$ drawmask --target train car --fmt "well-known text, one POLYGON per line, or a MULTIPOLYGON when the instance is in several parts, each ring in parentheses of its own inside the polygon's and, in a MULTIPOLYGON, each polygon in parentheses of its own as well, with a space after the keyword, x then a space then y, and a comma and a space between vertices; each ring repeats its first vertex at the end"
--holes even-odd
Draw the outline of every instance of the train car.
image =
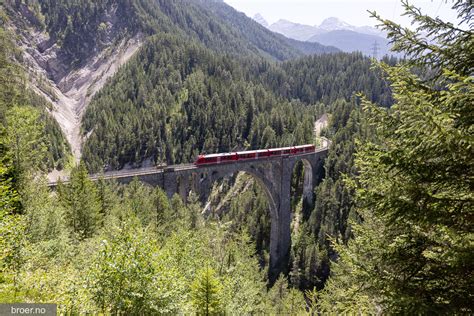
POLYGON ((195 160, 195 165, 214 164, 224 163, 229 162, 233 162, 238 160, 238 156, 237 153, 222 153, 220 154, 200 155, 198 157, 196 161, 195 160))
POLYGON ((214 164, 218 163, 219 162, 218 158, 219 159, 220 154, 211 154, 209 155, 199 155, 196 161, 195 160, 195 165, 214 164))
POLYGON ((291 147, 286 147, 281 149, 282 155, 290 155, 291 153, 291 147))
POLYGON ((255 151, 257 156, 257 158, 265 158, 270 157, 271 153, 269 149, 265 149, 263 150, 257 150, 255 151))
POLYGON ((282 148, 275 148, 273 149, 269 149, 270 155, 272 157, 276 156, 280 156, 284 153, 282 153, 282 148))
POLYGON ((307 153, 314 152, 315 150, 315 146, 313 145, 300 145, 302 146, 297 146, 293 147, 292 152, 292 154, 296 154, 307 153))
POLYGON ((237 153, 223 153, 225 154, 220 154, 220 163, 231 162, 233 162, 238 160, 238 156, 237 153))
POLYGON ((308 145, 303 145, 305 149, 305 153, 315 152, 314 151, 316 150, 316 146, 314 144, 310 144, 308 145))
POLYGON ((245 160, 284 156, 290 155, 294 155, 313 152, 315 151, 315 146, 311 144, 307 144, 309 145, 304 145, 289 147, 266 149, 250 151, 245 151, 229 153, 225 153, 205 155, 199 155, 194 164, 196 165, 215 164, 235 162, 241 160, 245 160))
POLYGON ((238 160, 244 160, 253 159, 257 158, 257 154, 256 151, 240 151, 242 152, 237 152, 238 160))

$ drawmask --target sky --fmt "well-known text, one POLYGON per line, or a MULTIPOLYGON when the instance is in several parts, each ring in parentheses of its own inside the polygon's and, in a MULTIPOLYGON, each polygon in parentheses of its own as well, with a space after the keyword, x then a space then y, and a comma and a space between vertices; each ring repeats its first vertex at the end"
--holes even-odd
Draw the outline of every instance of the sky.
MULTIPOLYGON (((352 25, 359 26, 368 25, 373 26, 377 24, 375 20, 370 18, 367 10, 374 10, 383 17, 405 25, 409 24, 410 20, 405 17, 399 17, 403 10, 400 0, 223 0, 229 5, 251 17, 259 13, 271 24, 280 19, 283 19, 298 23, 310 25, 319 25, 325 18, 332 17, 336 17, 352 25)), ((431 16, 438 16, 443 19, 452 22, 456 22, 456 14, 451 8, 451 1, 441 0, 411 0, 409 3, 421 8, 423 12, 431 16)))

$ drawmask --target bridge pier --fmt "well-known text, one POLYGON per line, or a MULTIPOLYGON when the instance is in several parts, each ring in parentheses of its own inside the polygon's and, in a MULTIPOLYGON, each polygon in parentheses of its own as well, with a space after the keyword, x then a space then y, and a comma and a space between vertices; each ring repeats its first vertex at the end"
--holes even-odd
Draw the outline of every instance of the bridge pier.
MULTIPOLYGON (((271 221, 270 244, 269 281, 271 285, 276 281, 280 273, 288 274, 288 265, 291 246, 291 222, 292 218, 291 209, 291 180, 293 167, 286 156, 280 163, 275 165, 271 175, 267 175, 278 181, 273 183, 277 185, 277 196, 275 199, 277 203, 274 210, 270 210, 271 221)), ((271 203, 269 208, 272 208, 271 203)))
POLYGON ((269 283, 273 284, 281 273, 287 274, 291 245, 291 223, 292 219, 291 204, 291 180, 294 167, 301 160, 304 165, 304 177, 303 200, 304 207, 310 208, 314 203, 314 197, 313 188, 321 181, 323 171, 322 164, 327 152, 323 151, 308 155, 283 157, 238 163, 204 166, 189 170, 177 170, 170 172, 164 172, 163 187, 170 198, 177 192, 185 200, 191 189, 197 193, 201 201, 205 201, 208 197, 214 181, 239 172, 245 172, 253 176, 262 186, 268 198, 271 218, 270 247, 269 278, 269 283))
POLYGON ((308 153, 296 156, 276 157, 231 163, 200 166, 187 165, 176 170, 173 166, 163 169, 154 168, 146 171, 142 170, 135 175, 129 173, 123 176, 111 175, 107 179, 116 179, 121 183, 129 183, 135 177, 151 185, 163 188, 169 198, 178 192, 185 201, 191 188, 197 193, 201 201, 205 201, 209 195, 213 182, 238 172, 245 172, 253 176, 262 186, 268 198, 271 218, 270 247, 269 280, 272 285, 281 273, 288 274, 288 264, 291 245, 291 180, 294 167, 299 161, 303 161, 305 172, 303 194, 303 204, 309 207, 314 204, 314 195, 313 190, 323 177, 323 163, 328 151, 328 147, 313 153, 308 153))

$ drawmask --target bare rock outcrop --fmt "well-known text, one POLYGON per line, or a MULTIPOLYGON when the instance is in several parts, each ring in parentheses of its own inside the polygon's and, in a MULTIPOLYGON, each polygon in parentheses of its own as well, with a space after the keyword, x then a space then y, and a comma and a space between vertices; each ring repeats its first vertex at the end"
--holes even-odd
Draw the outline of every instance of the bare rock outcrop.
POLYGON ((52 107, 51 113, 58 123, 71 146, 72 152, 76 161, 80 160, 83 137, 81 130, 81 124, 84 113, 94 94, 102 88, 108 79, 114 75, 118 69, 130 59, 143 43, 143 36, 138 34, 120 39, 114 36, 120 32, 114 29, 114 23, 118 20, 114 7, 105 16, 108 32, 104 35, 101 47, 92 49, 89 57, 77 66, 61 48, 55 39, 51 37, 36 24, 33 13, 29 12, 27 7, 22 7, 11 21, 9 26, 18 36, 18 43, 23 51, 23 63, 29 75, 29 83, 32 89, 51 103, 52 107))

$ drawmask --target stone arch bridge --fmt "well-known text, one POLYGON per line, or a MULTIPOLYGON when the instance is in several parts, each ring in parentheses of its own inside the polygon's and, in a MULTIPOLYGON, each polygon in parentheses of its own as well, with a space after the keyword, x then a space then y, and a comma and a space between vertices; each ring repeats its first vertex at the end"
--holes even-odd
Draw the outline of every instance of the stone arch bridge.
MULTIPOLYGON (((194 191, 202 200, 208 197, 214 182, 227 176, 242 172, 252 175, 261 185, 266 193, 269 202, 271 221, 270 244, 270 256, 269 279, 272 284, 281 272, 285 271, 288 264, 289 255, 291 244, 291 198, 290 194, 292 173, 297 163, 301 161, 304 167, 304 178, 303 197, 311 206, 314 202, 313 189, 321 181, 323 174, 323 163, 328 151, 328 142, 324 141, 323 147, 313 152, 294 155, 263 158, 251 160, 243 160, 227 163, 204 165, 187 164, 153 168, 108 172, 100 176, 103 180, 114 179, 120 183, 126 184, 137 178, 141 181, 150 185, 161 187, 170 198, 177 192, 184 200, 190 191, 194 191)), ((91 176, 91 180, 97 180, 99 176, 91 176)), ((49 187, 55 187, 57 183, 51 182, 49 187)))

